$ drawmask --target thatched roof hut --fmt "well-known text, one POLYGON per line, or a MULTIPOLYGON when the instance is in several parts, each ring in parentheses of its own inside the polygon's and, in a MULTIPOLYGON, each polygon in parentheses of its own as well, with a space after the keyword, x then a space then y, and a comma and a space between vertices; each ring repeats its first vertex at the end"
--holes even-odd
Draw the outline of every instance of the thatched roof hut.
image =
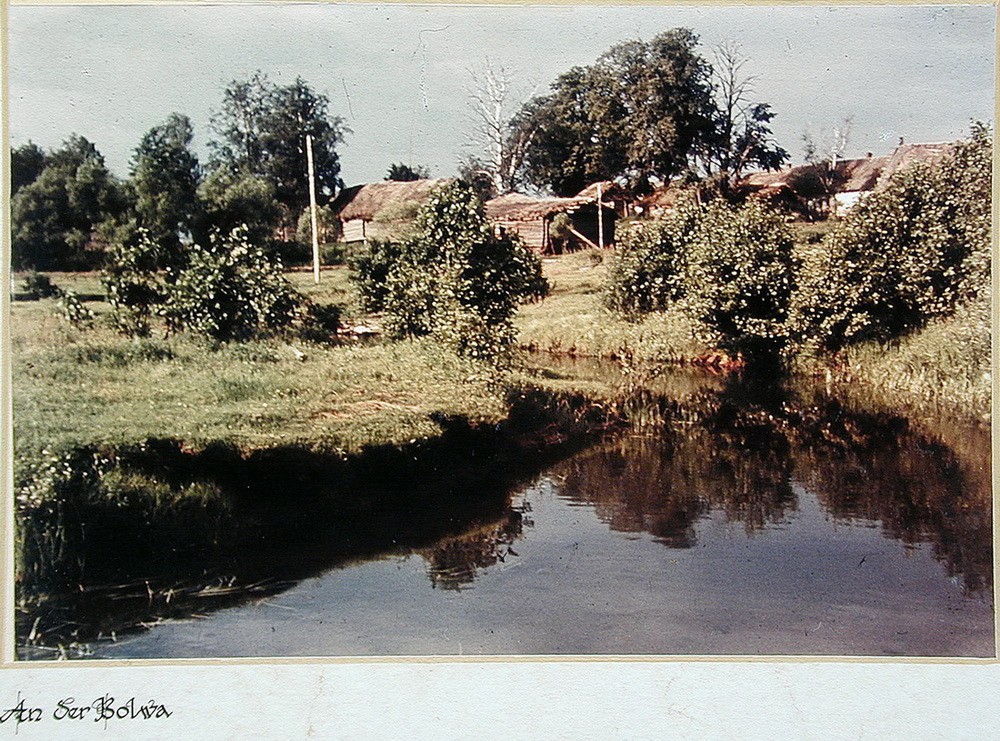
POLYGON ((373 238, 390 238, 398 235, 410 225, 419 207, 425 204, 434 189, 450 182, 450 179, 422 179, 410 181, 387 181, 353 186, 342 191, 329 205, 330 210, 340 222, 343 241, 362 241, 373 238))
POLYGON ((517 193, 512 193, 492 199, 485 204, 486 216, 498 233, 517 234, 528 247, 544 253, 558 252, 592 246, 609 245, 613 242, 616 215, 614 209, 605 204, 598 213, 595 187, 595 197, 552 198, 539 198, 517 193), (566 216, 557 222, 558 215, 566 216))

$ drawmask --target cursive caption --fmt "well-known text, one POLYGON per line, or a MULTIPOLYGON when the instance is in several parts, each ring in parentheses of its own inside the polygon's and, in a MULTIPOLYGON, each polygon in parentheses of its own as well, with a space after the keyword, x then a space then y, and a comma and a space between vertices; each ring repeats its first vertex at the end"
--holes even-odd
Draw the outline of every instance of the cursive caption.
POLYGON ((103 723, 105 727, 114 722, 125 721, 145 721, 157 719, 170 718, 173 713, 163 704, 151 699, 144 702, 134 697, 120 700, 108 694, 89 700, 79 700, 73 697, 65 697, 49 707, 36 706, 29 703, 18 693, 16 704, 0 709, 0 726, 13 725, 16 731, 22 724, 36 724, 45 721, 76 722, 87 721, 103 723))

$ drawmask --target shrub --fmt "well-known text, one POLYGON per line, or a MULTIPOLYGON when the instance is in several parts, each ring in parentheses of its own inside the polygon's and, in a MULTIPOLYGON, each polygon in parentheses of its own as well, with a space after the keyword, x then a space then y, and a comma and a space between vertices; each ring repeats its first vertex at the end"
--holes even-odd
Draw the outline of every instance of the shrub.
POLYGON ((171 331, 189 329, 219 341, 248 339, 262 329, 274 329, 290 324, 302 299, 281 274, 281 264, 268 258, 264 249, 249 242, 244 230, 238 229, 226 236, 213 234, 208 246, 191 245, 187 264, 179 271, 167 290, 162 312, 171 331))
POLYGON ((25 298, 29 300, 36 300, 55 297, 61 295, 61 289, 53 283, 49 277, 43 273, 35 271, 30 271, 24 277, 22 284, 22 293, 25 298))
POLYGON ((610 270, 605 296, 608 307, 619 314, 635 316, 679 306, 696 321, 705 339, 723 349, 761 358, 772 355, 783 347, 787 333, 785 327, 794 280, 793 241, 783 218, 755 200, 737 209, 719 199, 706 206, 683 202, 676 211, 654 221, 633 225, 620 244, 610 270))
POLYGON ((84 329, 92 327, 94 323, 95 317, 94 313, 80 301, 80 300, 74 291, 66 291, 61 294, 58 304, 58 310, 61 317, 78 329, 84 329))
POLYGON ((417 236, 395 243, 375 241, 349 262, 366 311, 384 311, 384 328, 391 337, 433 335, 462 354, 477 357, 494 356, 508 346, 513 336, 512 316, 521 302, 546 295, 548 289, 538 258, 514 238, 495 236, 483 213, 481 204, 470 186, 457 181, 435 190, 416 218, 417 236))
POLYGON ((612 310, 622 315, 633 316, 665 309, 685 295, 687 255, 695 229, 701 218, 701 211, 696 204, 683 204, 680 209, 661 218, 651 221, 634 223, 625 233, 618 246, 611 264, 605 289, 605 304, 612 310))
POLYGON ((112 321, 120 333, 132 337, 148 337, 151 331, 151 323, 157 309, 165 299, 166 284, 159 270, 161 261, 160 248, 144 230, 133 229, 124 233, 111 245, 102 278, 108 300, 112 310, 112 321))
POLYGON ((958 146, 953 156, 941 166, 934 168, 918 163, 895 175, 885 189, 875 192, 851 211, 824 243, 824 250, 807 261, 795 302, 795 326, 801 338, 831 352, 867 340, 887 341, 924 326, 930 319, 952 313, 959 301, 986 290, 989 284, 990 184, 991 145, 985 127, 976 127, 972 141, 958 146))
POLYGON ((792 255, 793 239, 782 216, 756 201, 751 201, 736 210, 719 199, 703 210, 688 251, 683 305, 686 311, 715 336, 718 347, 742 354, 758 361, 775 356, 784 347, 787 337, 786 323, 795 277, 795 263, 792 255))
POLYGON ((141 231, 113 246, 109 263, 103 277, 115 324, 124 335, 145 337, 150 334, 153 319, 158 316, 165 318, 168 331, 190 330, 219 341, 248 339, 261 330, 273 330, 289 324, 297 315, 303 299, 282 276, 280 261, 272 258, 264 246, 251 242, 244 227, 238 227, 226 236, 214 231, 206 245, 192 244, 187 247, 182 258, 164 257, 160 248, 141 231))

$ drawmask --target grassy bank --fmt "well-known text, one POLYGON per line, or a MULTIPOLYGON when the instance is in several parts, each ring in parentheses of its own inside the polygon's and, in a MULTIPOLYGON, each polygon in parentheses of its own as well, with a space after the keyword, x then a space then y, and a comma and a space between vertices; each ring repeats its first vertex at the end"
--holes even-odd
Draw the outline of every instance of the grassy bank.
MULTIPOLYGON (((122 444, 154 437, 177 438, 195 447, 218 440, 247 449, 290 444, 354 451, 367 444, 401 443, 439 433, 431 417, 462 416, 475 421, 496 421, 504 415, 503 396, 487 369, 456 357, 427 342, 329 346, 274 339, 212 348, 205 342, 189 336, 129 340, 100 325, 82 332, 56 316, 54 300, 14 303, 11 319, 13 403, 17 449, 103 443, 122 444)), ((292 277, 318 300, 343 297, 345 281, 326 278, 318 288, 299 274, 292 277)), ((56 283, 71 288, 92 278, 57 276, 56 283)), ((107 308, 101 303, 87 303, 100 315, 107 308)))
MULTIPOLYGON (((989 302, 985 298, 959 308, 955 313, 891 343, 864 343, 837 357, 798 359, 792 369, 804 375, 829 376, 837 384, 861 384, 880 394, 890 406, 921 407, 988 422, 992 389, 989 302)), ((699 341, 692 322, 679 311, 655 312, 634 323, 618 317, 603 307, 602 292, 611 251, 599 263, 589 251, 544 260, 544 270, 553 291, 544 301, 523 307, 518 315, 519 343, 526 349, 572 356, 619 359, 631 362, 698 363, 717 356, 717 350, 699 341)), ((799 257, 823 248, 804 224, 795 232, 805 240, 796 247, 799 257)))
POLYGON ((709 355, 713 350, 696 339, 692 323, 678 311, 653 314, 635 322, 626 321, 607 310, 603 305, 602 293, 611 252, 599 253, 588 251, 546 259, 543 263, 544 274, 551 284, 551 294, 543 301, 523 306, 517 316, 518 340, 522 347, 532 350, 588 357, 618 358, 656 362, 680 362, 709 355))

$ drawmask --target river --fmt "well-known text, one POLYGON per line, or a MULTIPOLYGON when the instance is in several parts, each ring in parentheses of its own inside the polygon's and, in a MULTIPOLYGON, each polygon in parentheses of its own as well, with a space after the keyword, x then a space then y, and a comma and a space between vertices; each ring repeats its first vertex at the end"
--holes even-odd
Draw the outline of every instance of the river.
MULTIPOLYGON (((425 537, 396 538, 355 558, 340 555, 306 574, 296 572, 278 589, 208 610, 192 607, 147 629, 87 643, 84 654, 96 658, 297 656, 504 655, 510 654, 984 656, 994 655, 992 524, 988 430, 979 425, 891 411, 815 387, 768 389, 686 375, 662 379, 653 422, 583 448, 498 492, 458 491, 459 496, 492 500, 457 518, 441 511, 425 537)), ((424 521, 428 515, 403 508, 382 519, 424 521)))

